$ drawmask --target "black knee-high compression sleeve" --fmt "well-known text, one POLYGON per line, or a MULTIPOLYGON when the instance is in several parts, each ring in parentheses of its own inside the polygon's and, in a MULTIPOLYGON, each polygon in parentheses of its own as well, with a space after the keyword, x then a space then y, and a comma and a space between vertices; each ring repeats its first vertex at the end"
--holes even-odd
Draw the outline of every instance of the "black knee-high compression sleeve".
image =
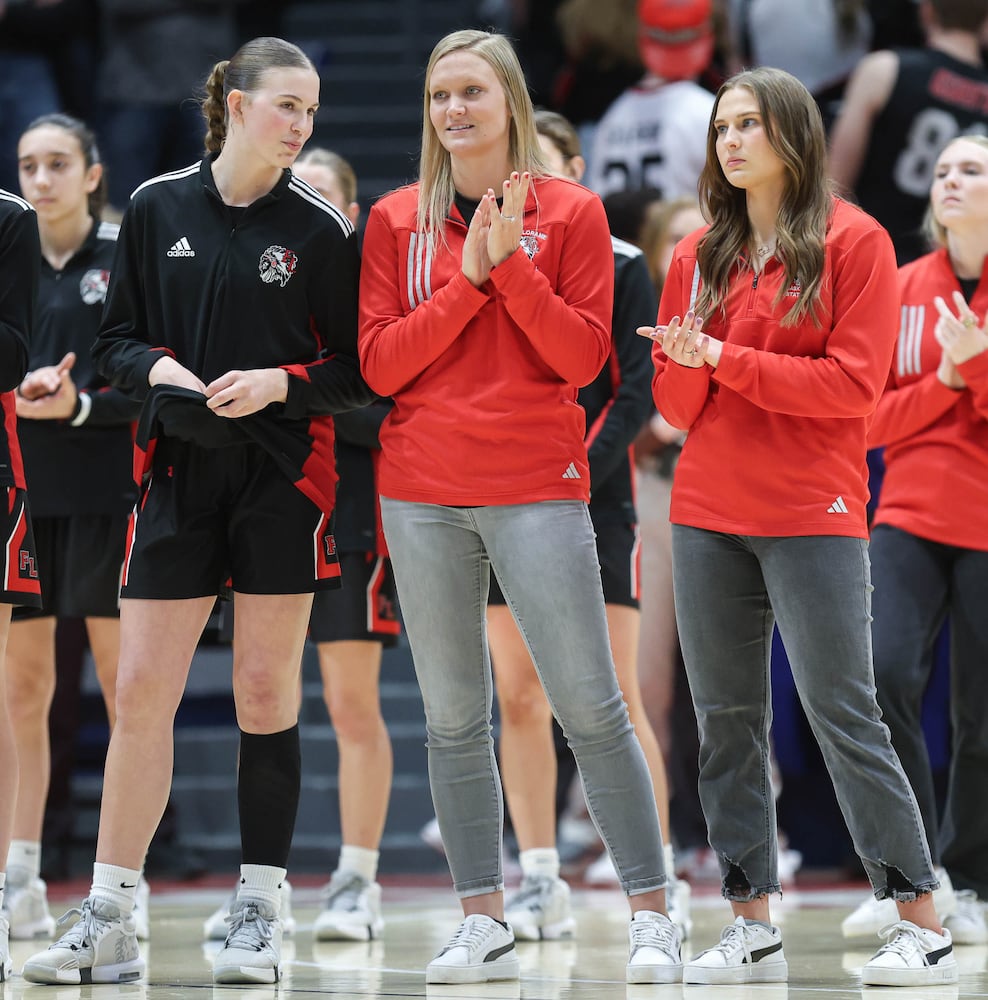
POLYGON ((238 799, 243 863, 286 867, 292 840, 300 793, 301 761, 299 727, 272 734, 252 734, 241 731, 238 777, 238 799))

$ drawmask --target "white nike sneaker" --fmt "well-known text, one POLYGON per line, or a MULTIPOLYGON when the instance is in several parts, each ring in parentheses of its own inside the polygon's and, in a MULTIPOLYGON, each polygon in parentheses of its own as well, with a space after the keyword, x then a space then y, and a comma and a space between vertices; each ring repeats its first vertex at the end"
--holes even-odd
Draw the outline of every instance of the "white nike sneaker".
POLYGON ((2 911, 8 922, 10 940, 27 940, 53 937, 55 930, 55 921, 50 912, 47 897, 47 887, 45 881, 38 877, 33 877, 12 865, 7 874, 2 911))
MULTIPOLYGON (((229 918, 237 900, 238 889, 235 888, 231 894, 204 922, 203 929, 204 939, 208 941, 225 941, 229 932, 229 918)), ((288 937, 294 934, 297 922, 293 915, 292 906, 292 886, 286 878, 281 884, 281 907, 279 913, 283 936, 288 937)))
POLYGON ((511 927, 516 939, 525 941, 556 940, 572 937, 576 929, 576 922, 572 915, 570 904, 570 888, 563 879, 542 875, 531 875, 524 878, 520 888, 507 899, 505 905, 505 920, 511 927))
POLYGON ((376 882, 371 882, 358 873, 351 871, 335 871, 322 893, 323 906, 314 923, 313 934, 316 941, 346 940, 355 941, 368 941, 379 937, 385 927, 381 911, 381 886, 376 882))
POLYGON ((262 902, 240 897, 234 905, 229 920, 229 930, 224 946, 215 957, 213 964, 213 976, 215 984, 234 984, 277 983, 281 977, 281 949, 283 932, 281 921, 273 909, 262 902))
POLYGON ((145 973, 145 963, 141 957, 132 913, 122 914, 117 906, 91 896, 83 902, 81 909, 69 911, 58 921, 59 925, 73 915, 78 915, 77 922, 46 950, 31 957, 25 962, 22 973, 24 979, 30 982, 48 984, 126 983, 141 979, 145 973))

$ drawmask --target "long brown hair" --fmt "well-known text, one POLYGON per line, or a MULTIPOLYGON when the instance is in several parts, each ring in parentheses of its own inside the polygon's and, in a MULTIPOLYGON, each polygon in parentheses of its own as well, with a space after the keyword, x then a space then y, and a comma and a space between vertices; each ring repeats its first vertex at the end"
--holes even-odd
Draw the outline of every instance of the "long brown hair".
POLYGON ((444 223, 455 196, 450 154, 442 145, 431 123, 430 113, 432 72, 437 62, 445 56, 458 51, 467 51, 482 58, 493 70, 503 89, 509 114, 509 159, 514 170, 530 172, 534 176, 548 175, 550 171, 542 156, 535 125, 533 107, 521 66, 512 45, 503 35, 472 29, 453 32, 442 38, 433 49, 426 71, 423 99, 423 128, 419 175, 420 183, 417 222, 418 230, 427 234, 428 243, 433 246, 444 240, 444 223))
POLYGON ((804 85, 793 75, 775 68, 761 67, 735 74, 718 91, 709 123, 706 160, 698 185, 701 209, 712 225, 698 244, 697 255, 703 284, 696 305, 697 314, 707 316, 723 308, 732 272, 751 238, 745 191, 729 183, 717 158, 715 122, 721 97, 734 87, 750 90, 757 102, 768 142, 785 165, 785 186, 776 222, 777 254, 785 268, 786 279, 776 297, 776 305, 797 280, 801 291, 781 323, 792 326, 810 315, 816 320, 816 308, 820 295, 825 257, 825 235, 832 204, 832 186, 826 174, 826 136, 818 106, 804 85))
POLYGON ((208 127, 203 141, 207 152, 220 152, 228 130, 228 111, 226 99, 232 90, 250 92, 260 87, 263 73, 272 68, 298 68, 315 70, 314 65, 299 47, 290 42, 274 37, 258 37, 244 44, 231 59, 216 63, 205 84, 206 95, 200 105, 208 127))

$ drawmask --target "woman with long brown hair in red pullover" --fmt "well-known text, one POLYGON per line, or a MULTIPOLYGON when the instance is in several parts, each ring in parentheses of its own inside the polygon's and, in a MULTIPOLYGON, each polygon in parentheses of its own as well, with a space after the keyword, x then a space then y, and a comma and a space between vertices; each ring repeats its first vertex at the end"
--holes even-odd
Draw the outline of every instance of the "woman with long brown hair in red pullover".
POLYGON ((771 704, 769 665, 773 625, 779 625, 799 695, 826 762, 844 816, 877 896, 894 898, 899 912, 887 942, 862 970, 864 984, 915 985, 957 981, 950 935, 940 927, 930 894, 937 884, 916 803, 876 706, 871 654, 866 508, 866 430, 889 371, 898 313, 894 256, 888 235, 867 215, 832 196, 825 174, 825 136, 818 108, 803 84, 783 70, 761 68, 733 76, 719 90, 708 133, 707 160, 699 185, 704 214, 712 223, 679 243, 662 294, 657 327, 639 331, 655 338, 653 395, 658 409, 671 424, 688 431, 672 490, 674 587, 679 631, 700 731, 699 788, 711 845, 720 860, 723 892, 736 917, 716 945, 684 965, 684 983, 784 982, 788 974, 780 930, 770 922, 769 896, 780 891, 769 755, 771 704))

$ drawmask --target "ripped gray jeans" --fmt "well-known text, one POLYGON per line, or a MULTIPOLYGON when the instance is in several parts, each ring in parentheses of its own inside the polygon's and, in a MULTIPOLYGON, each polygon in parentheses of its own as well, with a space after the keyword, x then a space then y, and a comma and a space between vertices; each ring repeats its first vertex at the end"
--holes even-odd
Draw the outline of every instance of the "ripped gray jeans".
POLYGON ((779 890, 775 807, 770 783, 769 734, 772 718, 769 664, 773 625, 777 624, 790 662, 796 689, 827 766, 848 829, 877 896, 907 901, 938 886, 918 807, 877 706, 872 658, 870 565, 866 540, 833 536, 779 537, 736 536, 673 524, 673 565, 677 623, 700 732, 699 790, 711 844, 720 861, 725 898, 744 902, 779 890))

